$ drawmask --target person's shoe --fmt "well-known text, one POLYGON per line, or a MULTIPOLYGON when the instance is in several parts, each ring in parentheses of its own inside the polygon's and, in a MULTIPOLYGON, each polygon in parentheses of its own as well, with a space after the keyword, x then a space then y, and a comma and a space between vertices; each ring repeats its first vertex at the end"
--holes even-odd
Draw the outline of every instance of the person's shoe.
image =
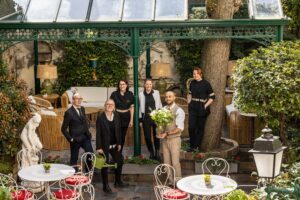
POLYGON ((126 187, 130 185, 127 183, 122 182, 124 181, 117 181, 119 182, 115 182, 114 185, 116 187, 126 187))
POLYGON ((150 152, 150 157, 149 158, 153 160, 155 159, 154 153, 152 152, 150 152))
POLYGON ((111 189, 108 184, 104 184, 106 185, 103 185, 103 191, 107 194, 112 194, 113 193, 111 189))

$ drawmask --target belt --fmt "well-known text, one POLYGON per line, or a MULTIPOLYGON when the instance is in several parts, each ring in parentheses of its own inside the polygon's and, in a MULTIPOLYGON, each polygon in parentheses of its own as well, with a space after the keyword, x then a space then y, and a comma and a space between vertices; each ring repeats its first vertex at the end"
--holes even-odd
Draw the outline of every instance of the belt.
POLYGON ((124 113, 128 112, 130 109, 123 110, 119 109, 116 109, 117 112, 124 113))
POLYGON ((208 99, 203 99, 193 98, 190 100, 194 101, 201 102, 205 103, 207 100, 208 99))
POLYGON ((116 147, 116 144, 112 145, 109 145, 109 149, 112 149, 116 147))

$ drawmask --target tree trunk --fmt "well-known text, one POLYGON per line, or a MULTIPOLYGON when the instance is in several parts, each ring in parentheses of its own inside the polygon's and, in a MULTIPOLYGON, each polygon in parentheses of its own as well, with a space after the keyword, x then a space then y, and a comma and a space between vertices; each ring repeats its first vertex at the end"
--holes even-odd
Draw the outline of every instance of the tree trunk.
POLYGON ((290 147, 289 146, 289 142, 287 138, 287 124, 286 117, 283 113, 280 117, 280 138, 282 141, 283 145, 290 147))
MULTIPOLYGON (((202 149, 207 150, 218 148, 221 135, 222 128, 222 124, 224 113, 225 108, 224 101, 227 73, 227 67, 229 56, 230 50, 231 40, 227 39, 217 39, 215 40, 205 40, 204 45, 202 56, 202 67, 204 71, 204 78, 208 80, 211 84, 213 89, 216 96, 215 100, 211 106, 211 112, 206 123, 205 130, 204 138, 202 142, 202 149)), ((236 12, 241 4, 241 0, 207 0, 206 4, 207 8, 208 16, 213 19, 232 19, 234 12, 236 12)))

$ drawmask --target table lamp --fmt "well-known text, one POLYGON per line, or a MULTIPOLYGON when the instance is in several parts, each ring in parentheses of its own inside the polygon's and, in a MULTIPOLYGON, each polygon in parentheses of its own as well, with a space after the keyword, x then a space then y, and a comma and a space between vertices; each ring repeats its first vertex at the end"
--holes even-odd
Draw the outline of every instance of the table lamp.
POLYGON ((42 64, 44 65, 39 65, 37 71, 37 78, 39 78, 44 80, 42 84, 42 90, 45 90, 48 95, 52 94, 53 90, 53 85, 50 80, 51 79, 57 79, 57 66, 50 64, 42 64))
POLYGON ((151 75, 153 79, 158 79, 155 85, 156 89, 158 89, 161 94, 165 93, 165 92, 167 88, 167 83, 165 79, 166 78, 168 78, 172 76, 172 72, 171 65, 170 63, 164 63, 156 62, 152 64, 151 65, 151 75))

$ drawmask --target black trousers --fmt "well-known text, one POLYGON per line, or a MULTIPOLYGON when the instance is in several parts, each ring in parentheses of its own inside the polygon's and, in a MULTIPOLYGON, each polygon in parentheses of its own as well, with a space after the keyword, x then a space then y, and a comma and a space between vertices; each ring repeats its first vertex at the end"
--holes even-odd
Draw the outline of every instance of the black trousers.
POLYGON ((194 115, 191 113, 189 115, 189 130, 190 144, 190 148, 193 149, 200 147, 201 143, 203 138, 205 125, 207 117, 208 116, 204 116, 194 115))
POLYGON ((148 150, 150 153, 154 153, 152 139, 151 131, 153 133, 154 143, 154 147, 156 152, 158 152, 160 148, 160 141, 156 136, 156 125, 151 118, 146 116, 144 119, 142 124, 143 126, 144 135, 146 143, 148 150))
MULTIPOLYGON (((120 182, 121 180, 122 167, 123 165, 124 159, 120 151, 117 150, 117 146, 116 148, 110 149, 109 152, 105 152, 106 159, 107 158, 109 158, 109 153, 112 157, 113 161, 113 163, 117 163, 117 168, 115 170, 115 182, 120 182)), ((108 168, 106 167, 101 169, 101 173, 102 177, 103 185, 108 184, 108 168)))
POLYGON ((83 148, 85 152, 89 152, 93 153, 93 147, 92 149, 91 139, 90 139, 86 137, 85 139, 79 142, 74 141, 70 143, 71 156, 70 163, 72 165, 77 165, 78 157, 80 148, 83 148))
POLYGON ((128 111, 129 112, 121 113, 123 112, 118 112, 120 116, 121 124, 121 152, 122 154, 124 144, 125 142, 125 140, 128 128, 130 120, 130 112, 128 111))

